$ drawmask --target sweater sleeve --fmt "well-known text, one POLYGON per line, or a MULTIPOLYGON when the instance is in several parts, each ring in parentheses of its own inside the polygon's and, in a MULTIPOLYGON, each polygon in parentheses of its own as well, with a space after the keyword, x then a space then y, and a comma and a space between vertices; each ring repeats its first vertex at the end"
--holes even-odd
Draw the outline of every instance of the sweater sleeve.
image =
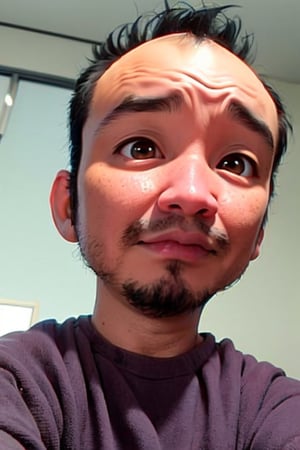
MULTIPOLYGON (((226 424, 226 429, 230 430, 233 426, 233 432, 236 436, 236 450, 300 450, 300 381, 292 379, 286 376, 284 371, 267 362, 258 362, 252 355, 245 355, 235 349, 233 343, 226 338, 218 346, 218 351, 214 356, 214 365, 210 364, 210 382, 217 377, 220 381, 219 395, 222 399, 222 408, 225 412, 226 424), (234 406, 238 406, 237 410, 234 406)), ((218 412, 218 403, 216 399, 214 413, 218 412)), ((215 395, 216 389, 214 385, 213 393, 209 396, 215 395)))
POLYGON ((0 428, 1 432, 0 437, 0 448, 10 448, 14 449, 25 448, 30 448, 38 450, 42 450, 46 448, 43 443, 40 431, 30 406, 32 399, 24 397, 24 388, 19 385, 19 380, 11 371, 1 368, 0 371, 0 428))
POLYGON ((32 450, 59 449, 61 436, 63 431, 63 415, 57 393, 59 392, 60 387, 55 375, 55 365, 49 363, 49 350, 43 351, 49 348, 49 344, 42 341, 46 339, 41 333, 33 332, 31 333, 14 333, 0 339, 0 448, 11 449, 19 449, 23 448, 32 450))
POLYGON ((270 449, 275 450, 300 450, 300 381, 289 378, 280 370, 267 363, 258 363, 251 369, 244 378, 243 395, 243 399, 241 405, 241 414, 244 418, 244 423, 248 423, 248 448, 252 450, 270 449))
POLYGON ((283 376, 275 380, 268 390, 264 403, 258 414, 258 419, 254 425, 256 428, 251 449, 257 450, 271 448, 275 450, 300 450, 300 389, 299 382, 283 376))

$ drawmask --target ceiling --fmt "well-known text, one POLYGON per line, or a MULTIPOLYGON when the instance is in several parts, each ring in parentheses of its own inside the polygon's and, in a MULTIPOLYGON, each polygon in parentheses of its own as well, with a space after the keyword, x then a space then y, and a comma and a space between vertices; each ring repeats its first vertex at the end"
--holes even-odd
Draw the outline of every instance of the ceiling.
MULTIPOLYGON (((0 22, 4 22, 92 40, 102 40, 111 29, 119 24, 134 20, 141 13, 157 9, 163 4, 163 0, 32 0, 0 0, 0 22)), ((260 73, 291 82, 300 83, 300 60, 299 56, 300 38, 300 28, 299 24, 300 12, 300 0, 231 0, 217 0, 214 4, 223 5, 230 2, 241 7, 233 8, 231 14, 237 14, 242 16, 245 31, 254 33, 257 46, 257 54, 256 67, 260 73)), ((190 0, 191 5, 199 5, 203 3, 199 0, 190 0)), ((175 0, 168 0, 171 5, 175 4, 175 0)), ((210 0, 205 0, 206 5, 212 4, 210 0)))

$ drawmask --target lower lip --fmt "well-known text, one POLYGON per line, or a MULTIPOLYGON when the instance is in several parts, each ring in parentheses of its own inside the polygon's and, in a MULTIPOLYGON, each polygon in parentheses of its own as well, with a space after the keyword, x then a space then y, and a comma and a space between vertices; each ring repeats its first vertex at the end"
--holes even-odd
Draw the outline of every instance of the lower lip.
POLYGON ((207 256, 211 253, 209 251, 198 245, 186 245, 173 241, 160 241, 162 242, 148 243, 142 243, 143 248, 147 249, 166 259, 179 260, 194 263, 207 256))

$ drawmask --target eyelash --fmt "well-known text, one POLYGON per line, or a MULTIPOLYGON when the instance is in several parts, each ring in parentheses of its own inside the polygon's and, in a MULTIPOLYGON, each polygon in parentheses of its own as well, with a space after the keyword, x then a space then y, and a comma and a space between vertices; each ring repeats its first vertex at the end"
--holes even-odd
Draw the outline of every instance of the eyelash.
POLYGON ((157 154, 158 151, 159 155, 159 158, 163 158, 163 154, 162 153, 158 148, 156 144, 150 139, 141 137, 135 137, 137 138, 127 140, 118 145, 115 151, 115 153, 117 153, 121 154, 127 158, 130 159, 130 158, 138 160, 142 160, 151 159, 158 156, 151 156, 149 151, 151 147, 152 147, 157 154), (131 154, 131 156, 125 153, 128 149, 129 152, 133 150, 135 144, 139 143, 140 145, 140 150, 142 146, 143 145, 147 144, 149 149, 145 148, 143 149, 149 152, 147 153, 141 153, 142 158, 134 158, 131 154), (150 155, 150 157, 146 156, 150 155))
POLYGON ((217 168, 220 170, 224 170, 239 176, 246 177, 256 177, 258 174, 258 170, 257 163, 250 157, 249 156, 242 153, 231 153, 222 158, 220 162, 218 163, 217 168), (231 163, 236 164, 236 168, 238 169, 238 165, 242 160, 243 168, 242 173, 238 173, 234 171, 235 167, 232 167, 232 170, 229 170, 223 167, 221 167, 226 161, 231 163), (247 174, 241 174, 245 171, 247 170, 247 174), (249 171, 252 173, 248 173, 249 171))
MULTIPOLYGON (((129 159, 144 161, 150 159, 158 158, 163 160, 164 156, 158 147, 151 139, 142 137, 135 137, 127 140, 118 145, 115 152, 120 154, 129 159), (135 146, 141 157, 134 157, 131 153, 134 149, 135 146), (151 151, 154 151, 154 157, 151 151)), ((250 157, 242 153, 231 153, 223 157, 216 167, 219 170, 226 171, 238 176, 249 177, 257 176, 258 172, 257 163, 250 157), (242 167, 239 166, 242 160, 242 167), (243 170, 239 173, 240 168, 243 170), (242 173, 246 171, 246 175, 242 173), (225 166, 222 167, 223 163, 225 166), (227 162, 227 169, 226 167, 227 162)))

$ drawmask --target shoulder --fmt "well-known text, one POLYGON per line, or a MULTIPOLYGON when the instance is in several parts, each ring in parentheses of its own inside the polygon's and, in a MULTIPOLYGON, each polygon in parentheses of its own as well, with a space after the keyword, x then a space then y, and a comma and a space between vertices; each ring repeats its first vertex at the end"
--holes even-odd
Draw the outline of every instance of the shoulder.
POLYGON ((290 393, 296 393, 300 394, 300 381, 287 377, 283 369, 275 366, 267 361, 258 361, 254 356, 243 353, 235 348, 233 342, 229 339, 225 339, 215 345, 215 350, 211 359, 211 366, 210 370, 219 373, 222 379, 230 385, 238 386, 241 396, 246 398, 252 402, 256 399, 260 405, 263 398, 274 389, 278 396, 290 393))
POLYGON ((40 402, 41 395, 51 401, 53 406, 57 404, 56 395, 69 402, 74 395, 73 390, 75 386, 84 388, 83 368, 81 362, 81 353, 90 353, 84 341, 88 340, 82 332, 90 319, 84 317, 77 319, 71 318, 60 324, 53 320, 48 320, 38 323, 27 331, 10 333, 0 338, 0 389, 17 389, 29 403, 40 402), (83 346, 80 344, 84 340, 83 346))
POLYGON ((239 400, 238 415, 238 423, 239 435, 246 439, 248 443, 252 442, 253 448, 270 448, 279 449, 295 447, 286 447, 288 442, 294 442, 294 439, 300 439, 300 381, 287 377, 283 370, 265 361, 259 361, 253 356, 240 352, 228 338, 216 344, 213 364, 218 373, 221 380, 223 392, 231 393, 227 398, 239 400))
MULTIPOLYGON (((58 448, 56 443, 60 441, 64 429, 72 430, 71 439, 73 435, 78 437, 77 431, 80 427, 80 421, 87 412, 86 397, 86 385, 79 353, 88 354, 87 342, 89 338, 89 318, 83 318, 75 319, 71 318, 60 324, 53 320, 42 321, 27 331, 10 333, 0 338, 0 390, 1 394, 0 411, 0 426, 13 436, 23 442, 25 436, 32 443, 40 442, 41 435, 48 448, 58 448), (64 411, 69 411, 69 415, 64 415, 64 411)), ((32 448, 42 448, 38 445, 32 444, 32 448)), ((6 443, 6 438, 2 436, 1 441, 6 443)), ((75 448, 72 443, 68 448, 75 448)))
POLYGON ((234 374, 240 379, 242 385, 249 382, 259 374, 261 379, 272 379, 278 376, 285 376, 285 372, 280 368, 277 367, 266 361, 259 361, 252 355, 244 353, 237 349, 234 344, 230 339, 226 338, 215 344, 214 352, 212 356, 211 363, 214 367, 215 371, 217 369, 234 374))
POLYGON ((89 319, 88 317, 82 317, 78 318, 68 318, 64 323, 59 323, 53 319, 42 321, 36 324, 26 331, 18 332, 13 332, 3 336, 0 339, 0 362, 2 369, 7 363, 11 366, 15 364, 32 364, 34 361, 42 363, 41 364, 63 358, 65 354, 69 350, 78 346, 78 341, 82 338, 78 329, 84 328, 89 319))

